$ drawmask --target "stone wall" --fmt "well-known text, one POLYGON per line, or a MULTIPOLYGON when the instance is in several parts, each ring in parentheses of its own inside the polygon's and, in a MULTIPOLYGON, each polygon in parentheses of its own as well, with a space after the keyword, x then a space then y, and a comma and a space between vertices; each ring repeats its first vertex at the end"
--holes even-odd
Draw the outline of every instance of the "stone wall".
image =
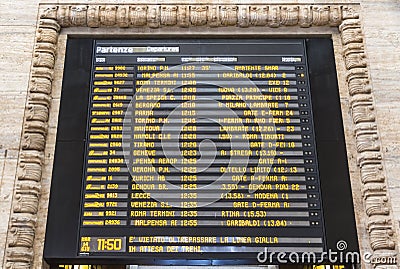
MULTIPOLYGON (((359 11, 365 46, 364 51, 367 58, 363 59, 369 70, 371 95, 366 101, 374 108, 372 112, 376 117, 378 143, 371 146, 380 148, 379 165, 376 177, 383 176, 387 185, 388 197, 380 197, 380 205, 384 205, 383 211, 392 211, 391 219, 380 222, 374 221, 368 225, 363 196, 376 187, 371 185, 369 189, 363 189, 358 165, 365 160, 367 169, 369 155, 365 158, 357 152, 356 128, 354 118, 354 101, 350 96, 346 82, 346 63, 343 58, 338 31, 328 27, 302 28, 295 27, 279 28, 263 27, 255 29, 249 28, 245 30, 246 34, 319 34, 333 33, 338 70, 339 84, 352 183, 360 245, 363 251, 371 251, 367 229, 387 233, 387 225, 393 226, 393 232, 398 231, 400 216, 400 181, 397 177, 400 166, 397 160, 400 156, 400 136, 397 132, 400 128, 400 108, 396 105, 400 99, 400 92, 396 82, 400 80, 400 12, 400 1, 389 0, 387 1, 360 1, 359 11)), ((12 201, 18 199, 19 192, 14 191, 18 184, 17 167, 26 156, 20 155, 20 150, 27 146, 21 139, 25 114, 30 112, 24 108, 30 104, 27 98, 32 72, 31 65, 35 66, 34 46, 37 27, 39 5, 50 1, 35 1, 1 1, 0 6, 0 34, 1 38, 0 63, 0 102, 1 106, 0 117, 2 127, 0 146, 0 215, 2 220, 0 224, 0 265, 10 266, 5 259, 5 251, 15 251, 9 247, 14 238, 9 237, 22 231, 10 226, 10 217, 16 217, 12 201)), ((62 76, 63 54, 67 34, 92 33, 104 34, 105 30, 82 27, 77 28, 64 28, 61 32, 58 43, 51 104, 50 118, 46 125, 47 139, 46 147, 39 158, 29 155, 31 159, 40 159, 43 169, 39 186, 41 197, 39 208, 33 210, 37 216, 35 223, 36 238, 33 244, 34 254, 34 263, 31 268, 41 268, 47 200, 50 183, 62 76)), ((222 31, 228 34, 239 34, 244 32, 239 28, 233 27, 223 29, 205 27, 205 29, 171 27, 167 29, 131 28, 129 34, 162 35, 174 33, 205 34, 215 35, 222 31)), ((256 1, 237 1, 222 0, 208 2, 228 4, 246 3, 250 4, 256 1)), ((293 3, 300 4, 304 1, 269 1, 269 4, 293 3)), ((396 233, 392 236, 388 236, 387 245, 393 241, 399 243, 399 238, 396 233)), ((124 34, 128 32, 117 27, 112 29, 113 33, 124 34)), ((32 236, 28 230, 22 237, 29 241, 32 236)), ((82 3, 89 4, 94 1, 67 1, 70 3, 82 3)), ((32 191, 28 195, 33 196, 40 192, 32 191)), ((95 1, 96 2, 111 3, 117 1, 95 1)), ((178 1, 182 3, 193 3, 193 1, 178 1)), ((345 1, 352 5, 357 2, 345 1)), ((158 3, 166 3, 171 2, 165 0, 158 3)))

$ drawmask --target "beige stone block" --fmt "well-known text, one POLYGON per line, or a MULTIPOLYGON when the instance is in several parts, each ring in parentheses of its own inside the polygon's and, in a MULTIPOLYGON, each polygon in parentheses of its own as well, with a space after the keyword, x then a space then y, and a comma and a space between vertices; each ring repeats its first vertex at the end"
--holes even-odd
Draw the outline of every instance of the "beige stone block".
MULTIPOLYGON (((400 93, 398 89, 398 83, 400 76, 399 28, 399 2, 394 0, 378 1, 361 1, 364 34, 366 34, 366 46, 376 105, 377 121, 381 137, 384 154, 384 160, 395 219, 399 221, 400 211, 398 197, 400 197, 398 186, 398 172, 400 168, 398 161, 399 144, 398 131, 400 127, 399 117, 400 111, 395 109, 400 99, 400 93)), ((1 92, 6 91, 10 99, 1 99, 1 108, 10 101, 12 96, 20 95, 27 91, 34 35, 34 27, 37 14, 37 1, 19 1, 3 0, 0 4, 0 32, 1 36, 0 45, 5 49, 0 52, 0 80, 2 84, 1 92), (11 50, 11 56, 3 51, 11 50), (15 25, 27 25, 31 27, 21 27, 15 25), (11 65, 13 70, 9 71, 11 65)), ((338 69, 341 101, 353 192, 361 249, 368 250, 368 239, 365 230, 364 214, 361 196, 359 174, 356 164, 357 156, 354 145, 353 128, 349 111, 348 97, 345 92, 343 76, 344 70, 338 54, 336 57, 338 69)), ((48 199, 55 138, 58 116, 59 101, 62 77, 58 77, 62 69, 62 65, 57 64, 55 81, 52 94, 55 99, 52 104, 48 142, 46 149, 45 169, 42 183, 44 187, 39 213, 38 236, 35 243, 36 255, 34 268, 40 268, 45 224, 45 215, 48 199)), ((261 27, 242 30, 235 28, 225 28, 226 33, 237 34, 244 32, 250 36, 256 34, 270 34, 281 35, 301 33, 306 34, 316 34, 337 32, 334 28, 316 27, 308 29, 274 29, 261 27)), ((62 32, 82 33, 91 34, 96 33, 143 34, 148 36, 159 35, 168 35, 164 28, 155 30, 143 29, 130 29, 126 31, 118 29, 69 29, 62 32)), ((9 144, 19 144, 19 140, 22 123, 20 115, 18 120, 7 126, 11 130, 4 137, 9 137, 10 141, 18 141, 9 144)), ((183 33, 187 34, 204 33, 216 36, 220 35, 221 29, 191 29, 169 28, 172 33, 183 33)), ((97 3, 101 4, 115 2, 111 0, 71 0, 67 3, 97 3)), ((15 151, 10 153, 0 147, 0 166, 9 161, 1 158, 2 154, 14 160, 15 151)), ((250 0, 239 0, 235 2, 227 0, 216 0, 214 4, 233 3, 250 3, 255 2, 250 0)), ((0 229, 0 265, 4 249, 1 236, 6 234, 0 229)), ((24 102, 20 100, 13 103, 19 105, 14 111, 23 111, 24 102)), ((179 0, 174 3, 202 3, 205 1, 179 0)), ((66 3, 66 1, 42 0, 41 3, 66 3)), ((297 0, 287 3, 312 3, 317 1, 297 0)), ((139 0, 134 3, 150 4, 145 0, 139 0)), ((172 2, 168 0, 158 0, 159 4, 172 2)), ((9 187, 2 187, 1 192, 10 191, 9 187)), ((8 115, 0 110, 1 119, 8 115)), ((272 0, 267 3, 282 3, 282 1, 272 0)), ((133 3, 128 0, 123 0, 118 3, 133 3)), ((356 1, 342 0, 340 2, 350 3, 356 1)), ((152 269, 157 267, 141 267, 140 268, 152 269)), ((336 0, 328 3, 337 3, 340 1, 336 0)), ((15 174, 11 181, 7 180, 13 183, 15 179, 15 174)), ((59 60, 64 55, 59 54, 59 60)), ((2 125, 6 120, 0 120, 2 125)), ((0 214, 8 218, 8 215, 0 214)))
POLYGON ((8 149, 6 152, 5 158, 8 159, 18 159, 19 155, 19 149, 8 149))
POLYGON ((392 206, 393 214, 394 219, 398 221, 400 220, 400 187, 392 188, 391 186, 389 189, 389 195, 392 206))
POLYGON ((45 153, 46 169, 49 161, 51 165, 54 159, 56 143, 57 128, 56 127, 52 127, 48 129, 48 133, 46 146, 45 153))
MULTIPOLYGON (((14 183, 16 176, 17 159, 5 159, 7 160, 2 160, 2 169, 1 173, 2 177, 1 185, 0 194, 1 199, 0 202, 4 202, 11 201, 12 191, 14 187, 14 183)), ((1 207, 0 210, 2 209, 1 207)))
POLYGON ((3 184, 2 185, 3 181, 3 174, 5 163, 6 160, 4 158, 0 158, 0 195, 2 191, 2 187, 1 187, 3 184))
POLYGON ((399 130, 396 126, 400 126, 400 118, 395 115, 400 115, 400 108, 394 106, 390 104, 384 104, 379 102, 376 106, 376 110, 378 123, 378 129, 381 136, 382 143, 383 149, 385 155, 395 154, 396 156, 400 155, 398 151, 400 147, 400 143, 399 130))
POLYGON ((49 128, 57 128, 58 124, 58 120, 60 105, 60 99, 58 98, 53 98, 51 102, 48 124, 49 124, 49 128))
POLYGON ((57 56, 55 64, 54 73, 54 78, 52 88, 52 94, 51 94, 53 98, 60 99, 61 97, 62 86, 64 69, 64 65, 66 50, 67 35, 60 34, 57 46, 57 56))
MULTIPOLYGON (((50 195, 51 179, 53 163, 53 157, 47 157, 47 153, 44 163, 44 168, 42 174, 41 187, 42 185, 41 196, 39 202, 39 206, 37 215, 38 219, 36 226, 36 234, 34 244, 34 248, 36 253, 40 253, 40 255, 36 255, 34 259, 34 268, 42 268, 43 260, 42 255, 44 247, 45 235, 47 219, 47 215, 49 199, 50 195)), ((46 148, 46 152, 48 151, 46 148)))
MULTIPOLYGON (((43 259, 42 254, 44 249, 45 235, 47 219, 47 213, 49 197, 49 192, 47 191, 42 191, 41 196, 40 203, 37 216, 38 216, 38 218, 36 226, 36 234, 34 244, 35 253, 39 254, 41 255, 35 255, 34 260, 34 264, 33 268, 40 268, 42 267, 43 259)), ((49 186, 43 186, 43 182, 42 184, 42 188, 47 190, 49 186)), ((48 185, 48 180, 46 177, 44 184, 48 185)))
MULTIPOLYGON (((399 178, 393 177, 387 177, 388 186, 392 193, 397 195, 394 196, 399 198, 397 199, 400 199, 400 180, 397 179, 399 178)), ((395 203, 394 205, 396 205, 395 203)), ((399 205, 400 207, 400 204, 399 205)))
POLYGON ((396 66, 390 66, 395 62, 400 62, 400 56, 399 59, 393 59, 387 63, 379 63, 379 58, 385 57, 392 52, 387 51, 389 52, 381 54, 376 54, 376 61, 378 64, 373 68, 371 68, 371 75, 373 82, 374 91, 379 95, 380 92, 389 92, 388 86, 391 88, 395 88, 396 80, 396 75, 399 70, 400 72, 400 67, 396 66))
MULTIPOLYGON (((62 78, 60 79, 55 79, 52 84, 52 88, 51 97, 54 99, 60 99, 61 97, 62 82, 62 78)), ((57 76, 64 71, 62 70, 58 71, 55 71, 55 74, 57 74, 57 76)))
POLYGON ((6 26, 2 25, 0 28, 0 47, 2 48, 0 51, 0 80, 2 84, 1 91, 7 91, 7 93, 23 93, 27 92, 29 75, 30 73, 30 68, 32 60, 32 52, 34 39, 35 27, 21 26, 6 26))
POLYGON ((6 244, 6 237, 8 228, 9 218, 11 210, 12 200, 14 190, 16 174, 17 159, 7 159, 0 162, 3 170, 1 174, 0 197, 0 214, 1 218, 0 225, 0 258, 4 257, 4 252, 6 244))
POLYGON ((1 106, 0 113, 1 138, 0 143, 0 148, 7 149, 12 149, 16 150, 19 149, 20 143, 20 138, 22 129, 22 125, 24 113, 24 109, 26 100, 26 93, 15 93, 13 94, 2 91, 0 93, 1 106))
MULTIPOLYGON (((4 160, 7 154, 7 150, 3 148, 0 148, 0 160, 4 160)), ((1 176, 1 172, 0 174, 1 176)))
POLYGON ((397 161, 398 163, 398 159, 394 158, 389 158, 385 159, 385 169, 387 173, 387 180, 389 188, 395 188, 400 187, 400 181, 397 174, 397 173, 392 172, 398 167, 397 161))
POLYGON ((12 26, 14 25, 35 26, 38 12, 38 6, 39 0, 25 1, 2 0, 0 3, 0 25, 7 25, 12 26))

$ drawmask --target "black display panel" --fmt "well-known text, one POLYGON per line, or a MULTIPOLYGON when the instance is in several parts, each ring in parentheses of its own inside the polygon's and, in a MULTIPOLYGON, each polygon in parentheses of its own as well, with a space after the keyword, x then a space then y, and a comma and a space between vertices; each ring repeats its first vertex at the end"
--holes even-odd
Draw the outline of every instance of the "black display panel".
MULTIPOLYGON (((337 241, 346 241, 346 252, 354 252, 358 250, 356 235, 332 45, 330 39, 257 39, 235 40, 226 39, 174 40, 93 40, 71 39, 68 44, 55 159, 44 257, 50 264, 67 262, 142 264, 260 264, 256 257, 262 251, 290 253, 312 252, 319 256, 330 249, 337 250, 337 241)), ((279 263, 274 256, 268 263, 279 263)))

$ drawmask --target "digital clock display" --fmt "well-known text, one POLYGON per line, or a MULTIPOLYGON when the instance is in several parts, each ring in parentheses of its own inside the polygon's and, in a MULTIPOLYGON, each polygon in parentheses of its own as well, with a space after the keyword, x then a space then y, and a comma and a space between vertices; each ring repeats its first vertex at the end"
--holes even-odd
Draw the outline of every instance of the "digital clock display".
POLYGON ((100 252, 125 252, 126 241, 126 237, 81 237, 81 241, 80 245, 81 245, 80 251, 81 253, 100 252))

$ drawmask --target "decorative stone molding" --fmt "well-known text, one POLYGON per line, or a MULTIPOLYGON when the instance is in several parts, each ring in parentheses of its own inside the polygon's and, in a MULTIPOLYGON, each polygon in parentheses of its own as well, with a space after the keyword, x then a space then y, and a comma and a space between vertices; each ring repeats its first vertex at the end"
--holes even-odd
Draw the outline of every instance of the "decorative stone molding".
POLYGON ((57 22, 53 19, 43 18, 39 20, 36 33, 36 42, 34 48, 31 75, 29 85, 28 98, 23 128, 22 140, 17 174, 17 178, 9 227, 5 258, 5 268, 32 268, 34 255, 35 253, 33 248, 41 188, 40 184, 44 162, 44 152, 48 128, 49 108, 51 101, 51 92, 56 54, 58 34, 61 28, 57 22))
MULTIPOLYGON (((38 104, 31 104, 27 106, 26 115, 27 120, 32 120, 32 121, 36 120, 45 123, 47 122, 49 114, 49 109, 45 106, 38 104)), ((34 79, 33 78, 32 83, 34 83, 34 79)), ((50 85, 50 90, 51 88, 51 83, 50 85)), ((33 90, 29 90, 32 92, 33 92, 33 90)), ((51 92, 47 93, 50 94, 50 93, 51 92)))
POLYGON ((329 3, 325 5, 301 4, 273 5, 215 4, 154 4, 148 5, 140 4, 106 5, 102 4, 84 5, 41 5, 36 34, 28 96, 25 115, 15 191, 8 232, 5 260, 5 268, 33 268, 35 231, 41 186, 44 152, 47 134, 47 128, 58 36, 62 27, 88 27, 92 28, 103 27, 135 28, 190 27, 238 27, 242 28, 251 27, 298 27, 302 28, 326 26, 338 27, 342 44, 342 52, 347 73, 346 80, 351 99, 351 107, 357 150, 357 163, 361 173, 362 192, 365 202, 365 215, 368 221, 369 244, 375 255, 379 255, 379 251, 390 251, 396 248, 393 224, 389 221, 391 217, 381 152, 379 135, 376 128, 373 100, 361 26, 357 5, 338 5, 329 3))
MULTIPOLYGON (((80 26, 96 28, 101 27, 119 27, 123 28, 134 27, 143 27, 156 28, 170 26, 189 27, 206 25, 212 27, 237 26, 237 27, 266 26, 272 27, 291 26, 309 27, 314 26, 339 26, 344 19, 353 18, 358 16, 354 8, 337 5, 222 5, 182 5, 162 4, 160 5, 74 5, 45 6, 40 15, 41 19, 53 19, 62 27, 71 27, 80 26)), ((38 34, 41 38, 50 38, 48 31, 40 30, 38 34)))
POLYGON ((375 119, 374 105, 373 98, 371 94, 372 88, 370 84, 369 73, 364 49, 363 38, 361 23, 358 16, 354 16, 343 21, 339 27, 343 48, 343 55, 345 64, 347 71, 347 79, 348 87, 351 98, 350 104, 354 126, 354 133, 356 140, 356 146, 358 154, 357 159, 360 171, 362 184, 362 195, 365 201, 365 208, 367 216, 367 228, 370 246, 374 253, 374 256, 379 256, 380 253, 392 253, 396 248, 396 243, 388 199, 388 195, 383 167, 380 140, 375 119))
POLYGON ((390 219, 382 218, 378 219, 380 220, 372 220, 368 222, 367 227, 368 231, 370 234, 371 248, 374 250, 379 250, 394 249, 395 247, 395 243, 393 239, 394 232, 393 231, 393 227, 392 223, 390 219))
POLYGON ((389 215, 390 211, 388 205, 388 199, 386 195, 380 196, 373 195, 365 199, 366 208, 366 212, 368 216, 379 215, 389 215))
POLYGON ((371 182, 384 182, 385 178, 383 174, 383 167, 382 165, 378 163, 379 164, 366 164, 362 167, 361 168, 361 179, 364 184, 371 182))
POLYGON ((9 245, 13 247, 29 247, 33 245, 34 238, 34 234, 35 235, 33 230, 25 227, 21 227, 13 226, 10 230, 12 236, 10 240, 9 245))
POLYGON ((27 150, 33 150, 44 151, 45 143, 45 137, 43 134, 39 133, 27 133, 30 131, 34 131, 36 130, 32 130, 31 122, 26 122, 24 125, 26 131, 22 139, 22 149, 27 150))
POLYGON ((30 181, 40 182, 41 178, 42 171, 42 167, 40 164, 23 162, 21 161, 18 168, 19 168, 17 172, 17 177, 19 181, 29 180, 30 181))

